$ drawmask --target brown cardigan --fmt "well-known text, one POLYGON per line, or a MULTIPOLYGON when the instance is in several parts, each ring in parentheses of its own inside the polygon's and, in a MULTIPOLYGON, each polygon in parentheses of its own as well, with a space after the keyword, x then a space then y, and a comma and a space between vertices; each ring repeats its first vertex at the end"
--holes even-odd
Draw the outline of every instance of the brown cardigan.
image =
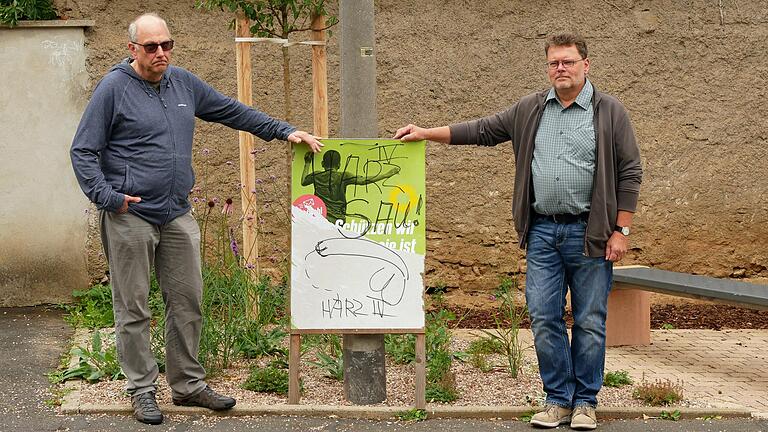
MULTIPOLYGON (((604 256, 606 244, 614 229, 618 210, 635 212, 642 178, 641 160, 633 129, 627 111, 615 97, 599 92, 595 89, 593 96, 594 126, 596 137, 596 162, 590 210, 585 237, 585 254, 594 257, 604 256)), ((520 247, 525 249, 531 218, 532 189, 531 166, 536 134, 543 111, 547 89, 524 97, 508 109, 487 117, 450 126, 451 144, 473 144, 491 146, 511 140, 513 144, 516 163, 514 193, 512 211, 520 247)))

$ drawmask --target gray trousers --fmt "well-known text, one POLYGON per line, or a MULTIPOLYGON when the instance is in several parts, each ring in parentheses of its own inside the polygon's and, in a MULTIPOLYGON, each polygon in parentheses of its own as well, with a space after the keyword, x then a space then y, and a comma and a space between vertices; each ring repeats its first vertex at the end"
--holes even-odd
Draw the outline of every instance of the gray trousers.
POLYGON ((205 371, 197 359, 202 325, 201 307, 202 287, 199 226, 190 212, 164 225, 153 225, 130 213, 122 214, 102 211, 100 217, 102 242, 109 265, 115 320, 116 345, 120 364, 128 380, 127 392, 132 395, 155 391, 159 370, 150 347, 150 323, 151 313, 148 306, 148 296, 150 288, 150 273, 153 266, 161 289, 166 311, 165 343, 167 380, 174 398, 184 398, 200 392, 205 386, 205 371))

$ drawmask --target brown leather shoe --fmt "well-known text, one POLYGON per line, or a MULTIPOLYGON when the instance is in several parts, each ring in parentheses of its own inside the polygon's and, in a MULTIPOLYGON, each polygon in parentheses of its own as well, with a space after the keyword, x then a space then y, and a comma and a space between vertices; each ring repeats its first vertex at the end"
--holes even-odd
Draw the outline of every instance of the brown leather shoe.
POLYGON ((154 392, 148 392, 133 396, 132 396, 131 400, 134 411, 135 418, 140 422, 147 424, 154 425, 161 424, 163 420, 163 415, 158 406, 156 401, 154 392))
POLYGON ((174 405, 187 406, 195 406, 202 407, 217 411, 230 409, 236 405, 236 400, 233 398, 221 395, 217 393, 208 386, 206 386, 201 392, 189 397, 181 399, 173 398, 174 405))

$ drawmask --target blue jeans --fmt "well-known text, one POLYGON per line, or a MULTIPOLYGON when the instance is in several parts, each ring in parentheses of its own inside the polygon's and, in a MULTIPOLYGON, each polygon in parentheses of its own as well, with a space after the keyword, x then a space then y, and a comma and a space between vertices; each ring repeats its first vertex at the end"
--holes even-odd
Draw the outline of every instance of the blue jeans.
POLYGON ((611 286, 613 265, 603 257, 594 258, 584 255, 586 222, 558 223, 537 217, 533 222, 528 234, 527 259, 526 294, 540 374, 547 397, 545 402, 569 408, 580 406, 596 407, 598 394, 603 382, 605 351, 605 323, 607 311, 607 299, 611 286), (570 287, 571 305, 574 320, 572 339, 569 343, 564 316, 566 301, 566 293, 570 287))

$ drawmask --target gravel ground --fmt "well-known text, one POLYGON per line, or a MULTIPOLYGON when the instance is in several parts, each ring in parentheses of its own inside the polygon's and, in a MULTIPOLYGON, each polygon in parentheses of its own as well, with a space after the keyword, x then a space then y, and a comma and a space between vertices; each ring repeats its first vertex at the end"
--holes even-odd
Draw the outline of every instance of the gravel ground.
MULTIPOLYGON (((455 373, 458 398, 450 406, 486 406, 495 405, 524 406, 529 405, 535 407, 541 404, 544 397, 534 352, 532 348, 526 350, 523 365, 517 378, 513 378, 501 366, 484 373, 470 364, 454 360, 451 371, 455 373)), ((260 361, 242 360, 218 376, 208 379, 209 383, 216 391, 235 397, 241 405, 266 405, 287 404, 287 396, 249 391, 239 387, 247 380, 250 366, 260 361)), ((343 398, 343 382, 326 377, 320 368, 307 362, 315 359, 308 355, 302 359, 301 377, 304 387, 300 403, 304 405, 352 405, 343 398)), ((412 406, 414 402, 414 370, 412 366, 397 365, 387 359, 387 400, 379 405, 384 406, 412 406)), ((83 384, 81 392, 81 403, 112 405, 130 403, 124 391, 125 380, 90 384, 83 384)), ((604 387, 599 395, 599 406, 618 407, 643 406, 642 402, 632 397, 633 385, 628 385, 620 388, 604 387)), ((165 377, 161 374, 158 383, 158 402, 171 404, 171 392, 165 381, 165 377)), ((466 351, 469 346, 469 338, 466 333, 461 337, 452 337, 451 347, 453 351, 466 351)), ((502 365, 505 360, 499 355, 487 356, 488 363, 502 365)), ((704 407, 700 402, 684 400, 678 405, 682 407, 704 407)))

